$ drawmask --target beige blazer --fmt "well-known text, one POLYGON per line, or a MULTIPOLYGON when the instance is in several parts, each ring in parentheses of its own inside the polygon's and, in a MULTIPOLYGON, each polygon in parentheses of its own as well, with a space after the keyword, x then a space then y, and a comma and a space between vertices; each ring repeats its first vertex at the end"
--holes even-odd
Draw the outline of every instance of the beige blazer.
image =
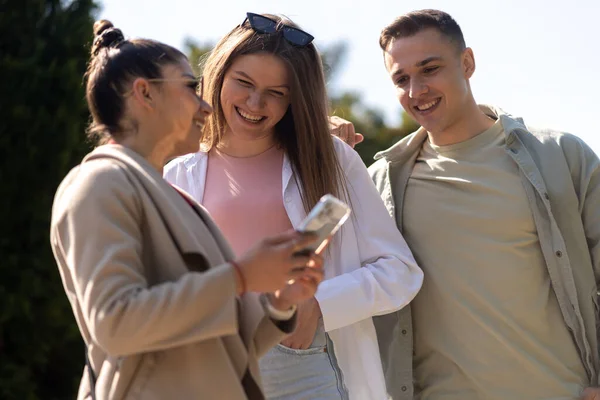
MULTIPOLYGON (((248 294, 236 301, 234 268, 226 262, 234 257, 225 240, 205 210, 195 203, 193 209, 144 158, 133 151, 118 145, 105 145, 95 150, 67 175, 57 190, 53 206, 50 238, 64 286, 84 340, 88 344, 90 360, 97 378, 96 395, 97 400, 112 399, 259 399, 263 397, 255 382, 260 385, 257 358, 293 330, 294 320, 276 324, 265 315, 257 294, 248 294)), ((90 398, 90 387, 86 370, 79 388, 78 400, 90 398)))

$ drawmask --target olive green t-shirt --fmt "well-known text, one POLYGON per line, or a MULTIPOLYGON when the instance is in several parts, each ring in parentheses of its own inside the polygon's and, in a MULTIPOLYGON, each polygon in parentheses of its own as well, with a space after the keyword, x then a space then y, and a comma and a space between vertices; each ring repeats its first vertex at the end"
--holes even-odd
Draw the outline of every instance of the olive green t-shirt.
POLYGON ((531 211, 518 167, 505 150, 505 135, 499 120, 490 129, 467 141, 447 146, 435 146, 426 141, 420 153, 408 184, 403 211, 403 230, 405 237, 425 275, 423 287, 413 302, 415 388, 416 398, 432 400, 519 399, 577 399, 588 379, 571 336, 564 322, 548 275, 531 211))

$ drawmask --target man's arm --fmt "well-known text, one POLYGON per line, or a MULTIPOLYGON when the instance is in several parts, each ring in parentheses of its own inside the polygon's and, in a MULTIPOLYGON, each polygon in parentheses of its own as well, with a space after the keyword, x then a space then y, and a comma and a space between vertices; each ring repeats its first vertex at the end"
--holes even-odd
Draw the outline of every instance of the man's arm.
MULTIPOLYGON (((563 143, 563 150, 570 169, 573 181, 579 200, 579 209, 596 282, 596 288, 600 287, 600 161, 597 154, 584 142, 578 138, 574 138, 575 140, 563 143)), ((588 387, 582 394, 581 400, 600 400, 600 387, 588 387)), ((599 319, 600 315, 595 317, 599 319)))
MULTIPOLYGON (((585 143, 581 139, 577 139, 577 166, 570 162, 571 173, 573 177, 579 199, 579 209, 594 271, 597 286, 600 287, 600 160, 595 152, 585 143)), ((573 160, 573 154, 567 154, 567 160, 573 160)), ((567 150, 571 153, 576 153, 572 147, 567 150)))

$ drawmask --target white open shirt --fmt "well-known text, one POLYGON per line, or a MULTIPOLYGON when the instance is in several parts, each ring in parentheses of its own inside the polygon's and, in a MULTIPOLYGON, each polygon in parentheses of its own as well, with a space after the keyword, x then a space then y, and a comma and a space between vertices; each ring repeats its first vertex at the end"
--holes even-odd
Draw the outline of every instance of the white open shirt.
MULTIPOLYGON (((325 279, 320 285, 315 296, 321 308, 325 330, 333 342, 336 356, 351 400, 383 400, 388 398, 375 330, 371 317, 396 311, 408 304, 414 297, 422 285, 423 275, 406 243, 390 217, 367 171, 366 167, 356 152, 338 138, 334 138, 335 147, 340 164, 346 175, 352 213, 330 244, 325 256, 325 279)), ((198 202, 202 203, 207 170, 207 153, 199 152, 174 159, 165 167, 164 176, 166 180, 191 194, 198 202)), ((293 226, 298 227, 306 215, 300 194, 288 157, 284 155, 282 170, 282 182, 284 206, 293 226)))

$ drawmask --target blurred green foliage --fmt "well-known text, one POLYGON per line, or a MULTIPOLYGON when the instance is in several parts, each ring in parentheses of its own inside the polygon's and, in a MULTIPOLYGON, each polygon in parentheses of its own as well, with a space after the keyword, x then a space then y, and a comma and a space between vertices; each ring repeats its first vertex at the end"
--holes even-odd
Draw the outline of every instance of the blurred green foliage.
POLYGON ((92 36, 94 2, 90 0, 65 1, 57 0, 0 0, 0 137, 0 218, 2 231, 0 245, 0 399, 40 399, 48 400, 73 398, 83 365, 83 345, 61 283, 49 243, 49 223, 53 195, 60 181, 89 149, 84 133, 88 115, 84 100, 82 81, 88 57, 88 46, 92 36))

